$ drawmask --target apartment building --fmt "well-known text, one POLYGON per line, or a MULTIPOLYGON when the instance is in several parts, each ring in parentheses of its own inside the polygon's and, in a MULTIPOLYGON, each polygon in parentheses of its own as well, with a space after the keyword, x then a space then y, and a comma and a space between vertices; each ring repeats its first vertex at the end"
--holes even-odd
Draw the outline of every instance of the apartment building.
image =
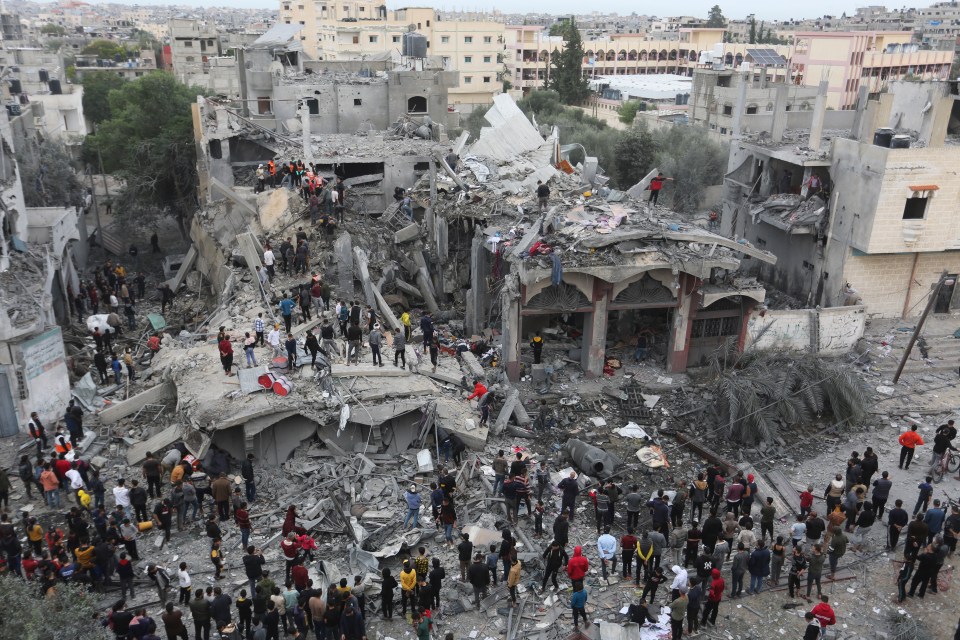
MULTIPOLYGON (((858 111, 826 111, 826 90, 812 111, 787 113, 777 103, 765 136, 745 136, 731 145, 723 209, 722 230, 779 256, 776 265, 755 264, 755 274, 809 305, 842 306, 859 297, 866 306, 868 316, 891 318, 918 316, 931 289, 944 271, 953 276, 953 283, 943 288, 933 311, 943 314, 960 309, 960 223, 955 212, 960 190, 955 168, 960 165, 960 147, 944 142, 958 95, 952 94, 951 82, 892 82, 887 91, 862 103, 858 111), (816 190, 810 183, 814 175, 825 188, 816 190), (843 130, 843 134, 826 135, 829 130, 843 130)), ((763 116, 743 116, 745 121, 763 116)))
POLYGON ((865 86, 869 94, 878 94, 890 82, 910 77, 919 80, 947 80, 954 55, 954 51, 924 50, 914 41, 912 32, 875 31, 871 32, 808 32, 796 33, 791 65, 794 82, 799 85, 817 86, 823 79, 829 82, 827 106, 836 109, 851 109, 855 103, 859 89, 865 86))
POLYGON ((916 31, 920 32, 922 42, 936 48, 953 50, 960 39, 960 2, 950 1, 936 3, 926 8, 918 9, 915 24, 916 31))
POLYGON ((170 48, 173 71, 178 80, 189 85, 206 86, 210 58, 221 55, 220 43, 217 30, 214 26, 197 20, 176 18, 169 21, 170 48))
POLYGON ((531 91, 544 87, 549 80, 553 57, 563 49, 564 43, 562 36, 549 36, 549 30, 542 26, 530 25, 507 25, 506 30, 506 48, 504 59, 509 74, 508 79, 514 91, 521 97, 531 91))
POLYGON ((366 56, 391 52, 402 53, 403 35, 411 30, 426 37, 426 55, 440 57, 446 70, 460 72, 459 87, 451 88, 448 96, 452 104, 467 112, 475 105, 488 105, 494 96, 502 92, 504 40, 504 23, 492 19, 448 20, 432 8, 412 7, 389 11, 382 4, 361 0, 350 0, 338 3, 325 0, 281 0, 280 19, 282 23, 303 25, 300 37, 305 54, 317 60, 361 60, 366 56))

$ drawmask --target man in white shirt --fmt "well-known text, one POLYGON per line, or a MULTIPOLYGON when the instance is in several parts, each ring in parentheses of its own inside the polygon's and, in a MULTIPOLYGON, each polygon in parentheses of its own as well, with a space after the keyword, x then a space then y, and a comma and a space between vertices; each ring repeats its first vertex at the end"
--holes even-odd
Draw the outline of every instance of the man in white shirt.
POLYGON ((274 349, 274 357, 281 356, 281 341, 279 328, 279 324, 275 324, 269 333, 267 338, 268 342, 274 349))
MULTIPOLYGON (((70 482, 71 490, 76 497, 78 491, 85 488, 85 484, 80 473, 76 467, 76 462, 72 462, 72 466, 64 475, 70 482)), ((78 503, 79 505, 79 498, 78 503)))
POLYGON ((615 537, 610 534, 610 526, 605 526, 603 534, 598 538, 597 545, 599 554, 601 561, 603 579, 607 579, 607 563, 611 561, 613 574, 616 574, 616 556, 617 542, 615 537))
POLYGON ((129 495, 129 490, 125 485, 125 480, 121 478, 117 482, 117 486, 113 488, 113 493, 115 500, 115 504, 123 508, 125 513, 130 520, 134 520, 129 495))
POLYGON ((264 252, 263 259, 263 263, 271 280, 274 278, 274 271, 275 257, 272 249, 268 246, 264 252))

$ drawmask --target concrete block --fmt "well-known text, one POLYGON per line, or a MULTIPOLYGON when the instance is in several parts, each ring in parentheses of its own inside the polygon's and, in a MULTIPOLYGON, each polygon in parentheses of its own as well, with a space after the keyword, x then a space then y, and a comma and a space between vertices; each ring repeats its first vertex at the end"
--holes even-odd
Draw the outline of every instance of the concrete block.
POLYGON ((415 223, 412 223, 394 233, 394 240, 395 244, 402 244, 417 239, 420 235, 420 229, 419 225, 415 223))
POLYGON ((164 400, 176 397, 176 386, 172 383, 168 382, 160 384, 123 401, 117 403, 101 411, 99 415, 102 424, 111 424, 123 418, 133 414, 148 404, 157 404, 164 400))
POLYGON ((531 373, 532 379, 534 383, 542 383, 546 381, 547 375, 545 369, 545 365, 541 364, 532 365, 531 373))

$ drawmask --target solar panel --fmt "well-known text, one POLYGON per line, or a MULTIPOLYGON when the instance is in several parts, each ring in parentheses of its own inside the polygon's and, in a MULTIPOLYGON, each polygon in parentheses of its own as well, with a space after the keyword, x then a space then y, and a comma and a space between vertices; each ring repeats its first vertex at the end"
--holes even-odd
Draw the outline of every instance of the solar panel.
POLYGON ((785 58, 773 49, 747 49, 747 56, 756 64, 766 66, 785 66, 786 62, 785 58))

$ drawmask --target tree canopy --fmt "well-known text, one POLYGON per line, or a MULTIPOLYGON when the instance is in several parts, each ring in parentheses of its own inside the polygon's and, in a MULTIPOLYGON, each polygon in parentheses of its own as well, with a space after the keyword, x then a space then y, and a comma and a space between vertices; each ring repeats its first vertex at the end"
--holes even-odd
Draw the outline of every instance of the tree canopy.
POLYGON ((126 49, 120 44, 110 40, 102 39, 98 39, 93 41, 82 50, 82 54, 87 55, 95 55, 99 58, 113 60, 118 56, 122 59, 126 59, 127 55, 126 49))
POLYGON ((640 110, 640 101, 634 100, 628 100, 621 105, 618 109, 618 117, 619 121, 625 124, 632 124, 635 119, 637 111, 640 110))
POLYGON ((66 34, 66 30, 63 26, 51 23, 48 23, 43 25, 40 29, 40 33, 47 35, 51 35, 62 36, 66 34))
POLYGON ((84 144, 84 157, 89 162, 95 162, 99 149, 105 171, 118 174, 126 183, 118 199, 121 211, 132 213, 162 210, 174 214, 184 231, 186 221, 196 209, 196 149, 193 137, 192 105, 202 90, 182 84, 169 74, 154 72, 107 93, 110 117, 100 123, 95 134, 87 137, 84 144))
POLYGON ((70 156, 62 144, 53 140, 45 140, 35 149, 30 149, 18 154, 17 158, 20 171, 25 203, 27 207, 73 206, 80 201, 83 187, 72 165, 70 156))
POLYGON ((79 585, 59 583, 46 595, 41 595, 37 582, 26 582, 14 575, 0 575, 0 620, 5 638, 29 638, 35 640, 108 640, 114 636, 95 616, 98 611, 100 597, 79 585))
POLYGON ((564 103, 573 105, 582 103, 590 94, 588 82, 582 71, 584 52, 582 39, 572 17, 563 23, 562 35, 566 44, 560 54, 552 57, 552 66, 548 89, 556 92, 564 103))
POLYGON ((714 5, 709 11, 706 27, 711 28, 724 28, 728 24, 719 5, 714 5))
POLYGON ((82 80, 83 88, 83 94, 82 101, 84 113, 95 125, 111 118, 112 114, 109 99, 109 94, 124 87, 126 81, 120 76, 113 73, 93 72, 84 75, 82 80))

